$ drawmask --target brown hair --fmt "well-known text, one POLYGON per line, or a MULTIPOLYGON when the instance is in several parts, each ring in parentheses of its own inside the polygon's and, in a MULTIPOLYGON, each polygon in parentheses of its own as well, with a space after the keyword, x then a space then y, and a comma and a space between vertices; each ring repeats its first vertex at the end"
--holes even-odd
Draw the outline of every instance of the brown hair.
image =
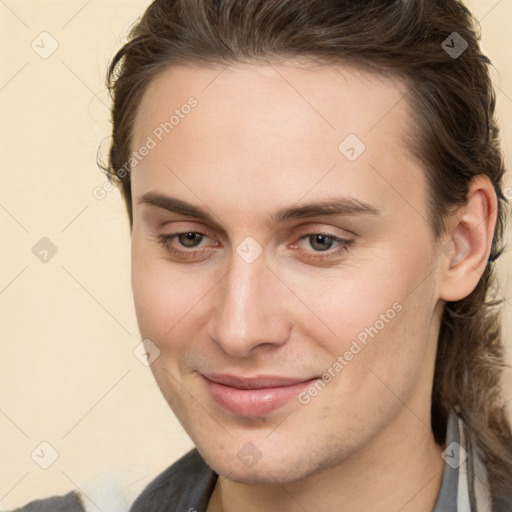
POLYGON ((118 172, 129 161, 134 115, 149 82, 170 65, 181 63, 225 64, 305 57, 324 63, 351 63, 405 80, 409 87, 408 98, 414 108, 417 135, 411 149, 424 165, 429 186, 429 213, 432 230, 438 238, 445 234, 444 219, 466 201, 470 180, 478 174, 488 175, 498 196, 498 218, 489 261, 475 290, 463 300, 445 303, 440 332, 432 395, 432 430, 437 443, 444 444, 448 412, 458 405, 463 419, 476 437, 488 470, 495 511, 511 504, 512 460, 512 436, 503 400, 500 379, 505 364, 499 318, 500 301, 493 299, 494 263, 503 250, 501 246, 506 213, 506 200, 500 188, 505 170, 499 145, 499 133, 494 114, 495 96, 489 73, 490 60, 481 53, 477 23, 469 11, 456 0, 155 0, 130 32, 129 40, 115 56, 108 71, 107 83, 113 99, 113 134, 106 171, 110 179, 118 184, 125 200, 131 227, 133 222, 129 172, 118 172), (457 58, 441 45, 449 36, 468 45, 457 58))

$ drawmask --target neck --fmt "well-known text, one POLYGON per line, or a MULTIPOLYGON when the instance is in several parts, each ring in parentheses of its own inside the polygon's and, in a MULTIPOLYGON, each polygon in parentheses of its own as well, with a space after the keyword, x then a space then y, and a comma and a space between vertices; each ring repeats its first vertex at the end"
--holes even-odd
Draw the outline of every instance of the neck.
POLYGON ((248 512, 262 512, 270 510, 282 512, 302 512, 306 510, 336 510, 344 512, 386 512, 393 510, 403 512, 432 511, 439 492, 444 466, 441 454, 444 448, 435 444, 429 422, 419 418, 409 409, 404 407, 392 423, 361 450, 341 463, 296 481, 285 484, 242 484, 219 476, 206 512, 233 512, 241 510, 248 512))

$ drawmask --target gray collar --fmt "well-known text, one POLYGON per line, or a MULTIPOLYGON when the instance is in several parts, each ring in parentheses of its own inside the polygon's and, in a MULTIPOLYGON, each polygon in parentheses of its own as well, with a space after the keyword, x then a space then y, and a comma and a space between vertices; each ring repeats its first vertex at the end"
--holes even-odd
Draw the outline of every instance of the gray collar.
POLYGON ((442 455, 445 461, 441 487, 433 512, 491 512, 491 500, 486 469, 481 459, 474 434, 470 433, 460 416, 457 410, 452 410, 449 415, 447 428, 446 447, 442 455))

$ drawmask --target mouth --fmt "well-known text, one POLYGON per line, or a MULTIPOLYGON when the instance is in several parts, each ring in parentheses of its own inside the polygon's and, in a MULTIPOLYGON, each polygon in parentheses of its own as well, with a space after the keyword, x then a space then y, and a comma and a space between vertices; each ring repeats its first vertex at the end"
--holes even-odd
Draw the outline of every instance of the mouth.
POLYGON ((304 389, 316 381, 318 377, 305 379, 271 376, 252 377, 252 378, 227 375, 212 374, 206 375, 201 374, 211 397, 218 405, 231 414, 253 418, 268 414, 280 408, 293 399, 304 389))

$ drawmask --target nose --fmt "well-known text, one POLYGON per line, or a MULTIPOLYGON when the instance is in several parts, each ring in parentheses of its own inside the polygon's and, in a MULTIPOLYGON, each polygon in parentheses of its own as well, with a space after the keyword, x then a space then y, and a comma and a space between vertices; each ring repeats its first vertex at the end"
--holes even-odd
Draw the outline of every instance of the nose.
POLYGON ((286 313, 283 285, 272 271, 267 268, 263 254, 255 261, 251 263, 246 262, 234 253, 230 270, 218 284, 214 310, 209 321, 209 335, 222 349, 225 353, 233 357, 244 357, 256 350, 263 347, 277 347, 284 344, 288 338, 291 330, 290 321, 286 313))

